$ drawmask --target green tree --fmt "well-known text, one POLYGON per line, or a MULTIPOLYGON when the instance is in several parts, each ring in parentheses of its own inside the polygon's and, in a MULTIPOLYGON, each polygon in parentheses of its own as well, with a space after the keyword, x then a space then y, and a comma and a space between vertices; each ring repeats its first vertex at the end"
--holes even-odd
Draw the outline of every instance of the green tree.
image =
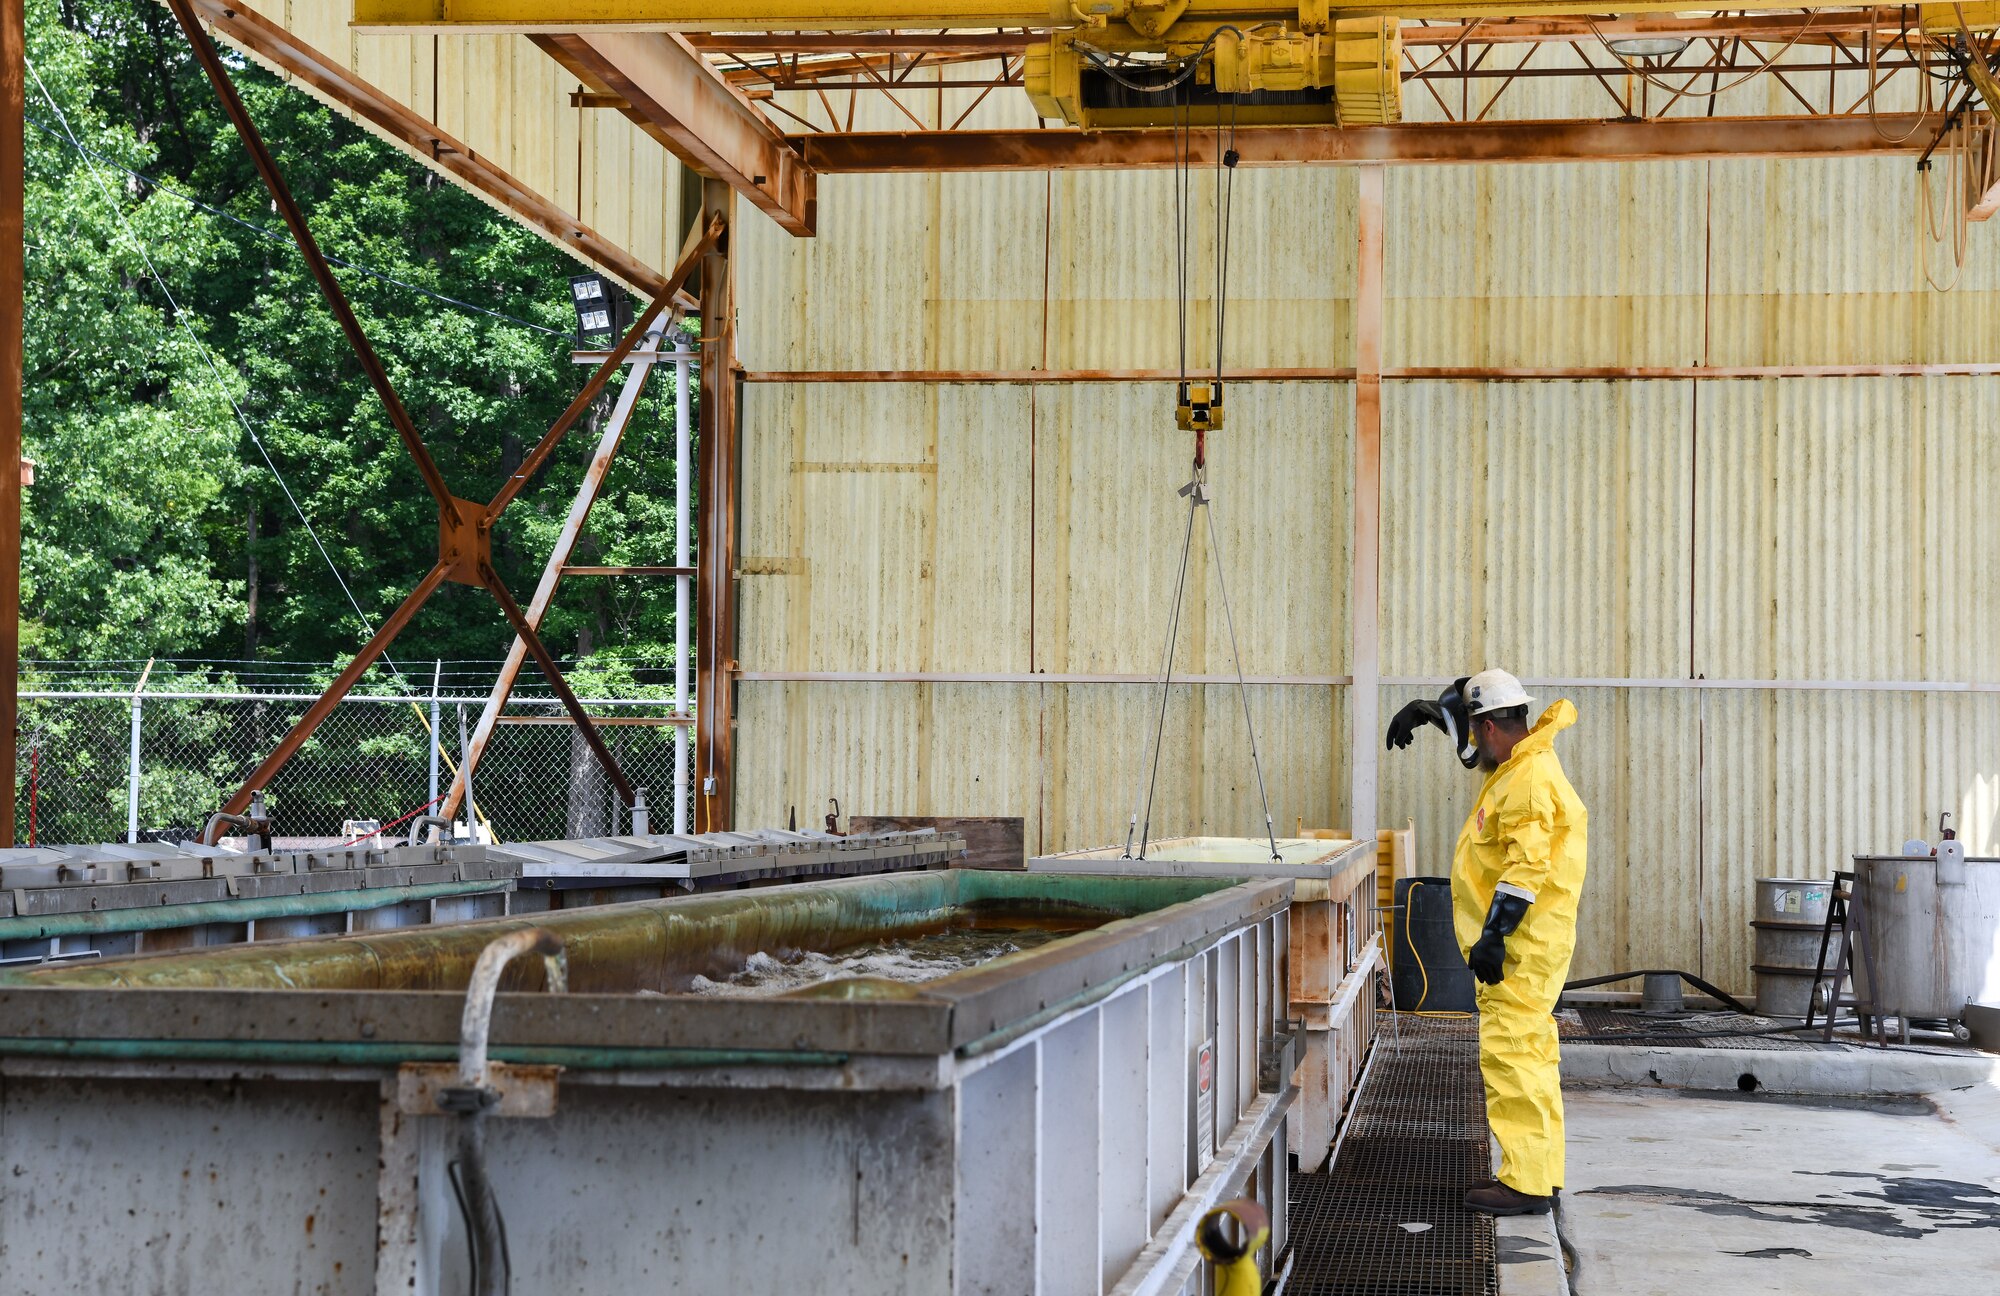
MULTIPOLYGON (((30 54, 50 97, 31 81, 29 212, 30 253, 30 454, 44 466, 29 499, 31 640, 40 656, 251 656, 332 662, 351 652, 367 633, 334 572, 339 570, 371 624, 392 610, 435 555, 436 511, 295 248, 284 238, 269 199, 169 15, 149 0, 108 0, 96 6, 32 0, 30 54), (141 173, 238 218, 227 221, 111 166, 141 173), (266 453, 315 527, 325 559, 263 458, 266 453), (88 163, 66 140, 62 119, 106 163, 88 163), (223 391, 234 395, 262 450, 235 420, 223 391), (146 254, 166 281, 178 313, 146 272, 146 254)), ((339 279, 455 494, 481 500, 498 488, 584 380, 569 358, 567 280, 579 267, 556 248, 246 61, 230 56, 236 83, 325 251, 378 274, 338 270, 339 279), (497 312, 452 307, 416 288, 497 312)), ((670 374, 643 404, 583 549, 585 560, 663 561, 672 547, 670 374)), ((660 582, 587 582, 568 590, 546 629, 555 652, 660 667, 671 658, 671 588, 660 582)), ((616 382, 496 530, 495 567, 525 601, 617 388, 616 382)), ((402 659, 499 657, 510 636, 485 592, 448 586, 393 650, 402 659)))

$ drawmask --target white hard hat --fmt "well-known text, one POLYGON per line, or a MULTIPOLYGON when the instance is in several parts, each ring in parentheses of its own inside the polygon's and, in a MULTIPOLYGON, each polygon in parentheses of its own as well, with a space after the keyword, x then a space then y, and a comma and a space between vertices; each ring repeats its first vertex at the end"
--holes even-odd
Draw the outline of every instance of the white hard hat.
POLYGON ((1469 716, 1477 716, 1497 710, 1526 705, 1534 700, 1525 691, 1519 680, 1508 672, 1497 669, 1487 669, 1471 677, 1465 686, 1463 698, 1469 716))

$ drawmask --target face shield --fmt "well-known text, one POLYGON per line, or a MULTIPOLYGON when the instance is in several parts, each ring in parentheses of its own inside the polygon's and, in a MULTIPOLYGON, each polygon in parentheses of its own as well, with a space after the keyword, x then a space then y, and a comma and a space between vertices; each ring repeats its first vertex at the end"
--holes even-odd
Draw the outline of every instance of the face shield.
POLYGON ((1471 731, 1471 721, 1463 697, 1463 691, 1471 677, 1459 678, 1441 693, 1438 700, 1439 707, 1443 714, 1443 727, 1456 754, 1465 768, 1474 769, 1478 760, 1477 746, 1471 731))

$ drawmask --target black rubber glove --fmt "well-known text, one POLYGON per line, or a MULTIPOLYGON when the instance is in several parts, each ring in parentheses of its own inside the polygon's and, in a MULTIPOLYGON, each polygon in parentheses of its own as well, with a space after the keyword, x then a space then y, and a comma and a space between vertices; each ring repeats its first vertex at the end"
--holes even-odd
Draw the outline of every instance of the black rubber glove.
POLYGON ((1522 897, 1506 893, 1497 893, 1492 902, 1480 937, 1468 953, 1467 964, 1477 979, 1487 985, 1499 984, 1504 977, 1505 938, 1516 930, 1527 914, 1530 902, 1522 897))
POLYGON ((1446 730, 1444 709, 1436 700, 1417 700, 1407 704, 1392 719, 1387 732, 1387 748, 1399 750, 1407 747, 1413 740, 1416 730, 1426 724, 1434 725, 1442 731, 1446 730))

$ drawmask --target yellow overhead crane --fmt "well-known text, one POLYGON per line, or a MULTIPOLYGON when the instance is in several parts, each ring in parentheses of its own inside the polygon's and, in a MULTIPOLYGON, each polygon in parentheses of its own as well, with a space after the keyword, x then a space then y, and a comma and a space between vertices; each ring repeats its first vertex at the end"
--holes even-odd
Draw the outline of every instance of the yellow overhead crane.
POLYGON ((1187 124, 1209 124, 1223 118, 1242 125, 1309 124, 1380 125, 1401 120, 1399 19, 1382 17, 1332 19, 1324 3, 1244 25, 1181 21, 1189 0, 1152 9, 1132 6, 1125 22, 1052 32, 1046 43, 1028 48, 1023 74, 1024 88, 1040 116, 1087 128, 1165 125, 1176 111, 1187 124), (1178 68, 1191 74, 1172 87, 1178 68))
MULTIPOLYGON (((363 30, 564 34, 608 29, 698 32, 1026 29, 1047 34, 1027 51, 1023 83, 1040 116, 1085 128, 1212 124, 1385 125, 1401 119, 1401 19, 1406 18, 1486 19, 1607 12, 1604 0, 1544 0, 1527 3, 1421 0, 1368 4, 1321 0, 979 0, 354 0, 354 27, 363 30)), ((1920 29, 1934 35, 2000 27, 2000 0, 1918 5, 1920 29)), ((1615 6, 1620 13, 1732 13, 1735 8, 1628 2, 1615 6)), ((1983 91, 2000 92, 1982 66, 1970 74, 1983 91)))

